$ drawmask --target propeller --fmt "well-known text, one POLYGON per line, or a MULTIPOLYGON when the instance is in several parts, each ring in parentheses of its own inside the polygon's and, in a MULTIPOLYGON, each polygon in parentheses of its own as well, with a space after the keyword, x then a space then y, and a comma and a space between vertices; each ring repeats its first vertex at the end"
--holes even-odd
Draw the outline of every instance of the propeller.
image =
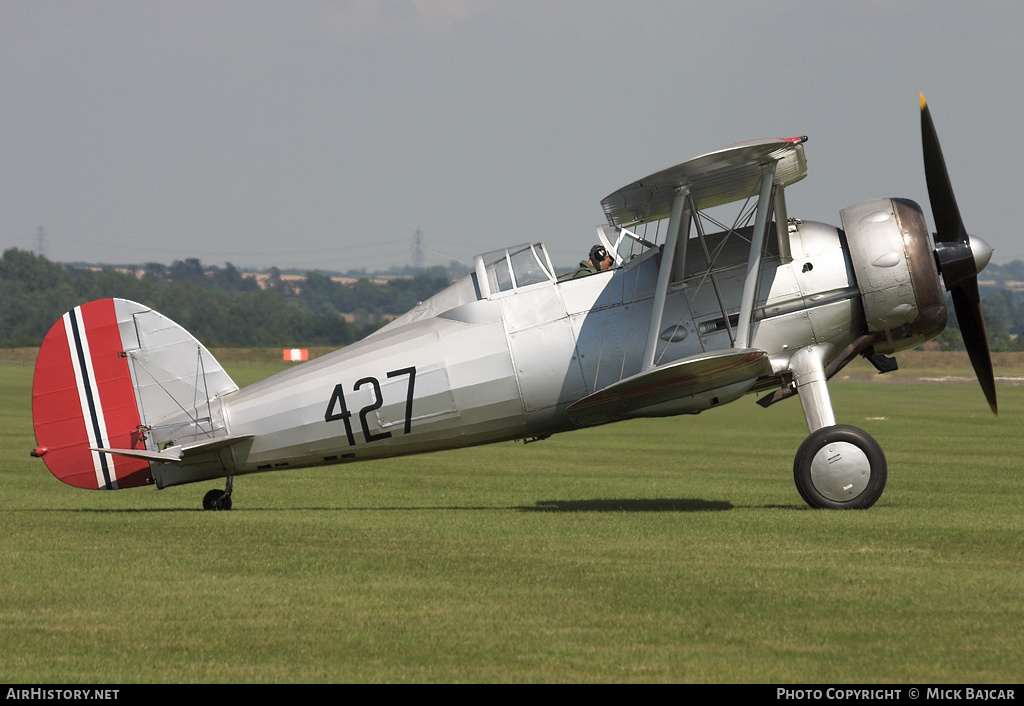
POLYGON ((992 250, 982 239, 967 235, 954 195, 936 133, 923 92, 920 96, 922 137, 926 182, 936 228, 935 241, 936 258, 946 290, 950 292, 965 345, 974 370, 993 413, 997 413, 995 382, 987 335, 982 314, 977 274, 988 263, 992 250))

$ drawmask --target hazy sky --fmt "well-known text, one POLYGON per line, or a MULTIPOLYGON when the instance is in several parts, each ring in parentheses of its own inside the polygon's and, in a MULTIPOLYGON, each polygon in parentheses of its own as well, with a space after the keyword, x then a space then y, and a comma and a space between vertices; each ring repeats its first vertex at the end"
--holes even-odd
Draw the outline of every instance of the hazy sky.
POLYGON ((1023 199, 1024 2, 930 0, 838 2, 803 1, 493 0, 243 0, 91 1, 0 0, 0 248, 34 249, 40 225, 45 230, 45 254, 54 261, 137 263, 199 257, 204 264, 340 270, 409 264, 414 233, 421 229, 427 265, 469 260, 478 252, 535 239, 545 240, 557 264, 573 263, 585 255, 603 218, 599 200, 621 186, 690 157, 745 139, 807 135, 808 178, 787 190, 790 216, 839 224, 839 209, 863 199, 898 195, 919 201, 931 220, 922 168, 918 93, 927 95, 966 226, 995 247, 995 263, 1024 258, 1015 206, 1023 199))

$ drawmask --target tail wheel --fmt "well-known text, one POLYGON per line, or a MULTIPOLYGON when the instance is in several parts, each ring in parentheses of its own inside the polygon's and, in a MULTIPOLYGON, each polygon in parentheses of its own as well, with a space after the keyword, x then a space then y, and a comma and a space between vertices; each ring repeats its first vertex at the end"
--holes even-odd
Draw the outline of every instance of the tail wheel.
POLYGON ((226 511, 231 509, 232 503, 230 492, 223 490, 215 489, 206 493, 203 499, 203 509, 209 511, 226 511))
POLYGON ((865 509, 871 507, 883 493, 887 479, 887 463, 880 445, 868 434, 859 428, 843 425, 835 425, 820 429, 810 435, 799 448, 794 461, 794 480, 800 494, 807 504, 815 508, 848 509, 865 509))

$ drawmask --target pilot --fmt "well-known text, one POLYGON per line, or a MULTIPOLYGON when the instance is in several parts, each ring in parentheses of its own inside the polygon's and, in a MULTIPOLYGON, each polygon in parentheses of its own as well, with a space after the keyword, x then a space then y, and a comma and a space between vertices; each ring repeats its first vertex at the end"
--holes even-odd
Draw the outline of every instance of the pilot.
POLYGON ((593 246, 590 251, 588 260, 581 261, 579 268, 573 272, 572 279, 586 276, 611 269, 614 261, 612 257, 604 246, 599 244, 593 246))

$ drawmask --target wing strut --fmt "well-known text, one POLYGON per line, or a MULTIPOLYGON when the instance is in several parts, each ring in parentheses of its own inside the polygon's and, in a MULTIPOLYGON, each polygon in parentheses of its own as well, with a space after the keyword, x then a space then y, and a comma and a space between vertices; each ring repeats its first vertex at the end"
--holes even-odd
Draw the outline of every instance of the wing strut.
MULTIPOLYGON (((689 191, 689 187, 685 185, 676 189, 672 204, 665 244, 663 246, 648 333, 641 370, 646 371, 654 366, 654 360, 667 293, 677 246, 684 223, 688 223, 689 217, 687 206, 689 191)), ((685 262, 685 252, 682 260, 685 262)))
POLYGON ((774 214, 774 220, 776 224, 777 241, 780 261, 783 264, 787 264, 793 261, 790 243, 788 227, 788 215, 786 207, 785 194, 785 186, 781 183, 775 183, 775 195, 773 200, 774 214))
MULTIPOLYGON (((736 338, 734 348, 750 348, 752 337, 752 317, 758 288, 763 247, 768 229, 772 202, 771 198, 777 161, 773 160, 761 166, 761 177, 760 192, 744 284, 736 338)), ((776 226, 778 231, 786 224, 776 226)))

